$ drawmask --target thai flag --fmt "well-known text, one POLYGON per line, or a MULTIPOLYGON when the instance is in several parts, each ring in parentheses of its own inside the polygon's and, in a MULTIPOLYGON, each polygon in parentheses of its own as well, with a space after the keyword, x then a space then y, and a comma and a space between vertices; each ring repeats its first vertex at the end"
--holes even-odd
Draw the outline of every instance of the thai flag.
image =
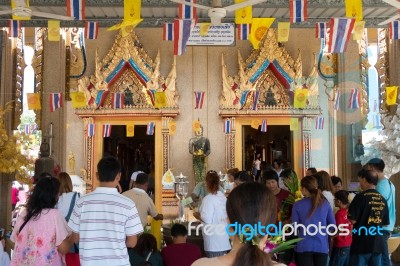
POLYGON ((400 39, 400 31, 399 22, 400 21, 396 20, 392 22, 391 22, 389 26, 389 35, 390 39, 396 39, 394 40, 400 39))
POLYGON ((196 91, 195 93, 194 91, 195 97, 195 109, 202 109, 203 104, 204 100, 205 92, 203 91, 196 91))
POLYGON ((290 22, 293 23, 305 21, 307 21, 307 0, 290 0, 289 6, 290 8, 290 22))
POLYGON ((337 91, 336 100, 335 98, 334 108, 336 111, 339 110, 340 106, 340 102, 341 92, 339 91, 337 91))
POLYGON ((349 98, 348 108, 353 109, 358 109, 359 107, 359 90, 355 88, 354 87, 351 91, 350 100, 349 98))
POLYGON ((163 28, 163 40, 166 41, 173 41, 174 39, 174 23, 164 23, 163 28))
POLYGON ((374 114, 373 127, 375 128, 379 128, 381 127, 380 116, 379 114, 374 114))
POLYGON ((74 17, 75 20, 84 20, 85 18, 85 1, 83 0, 67 0, 67 15, 71 17, 74 17))
POLYGON ((32 133, 35 134, 37 130, 38 126, 37 128, 37 124, 34 124, 32 129, 31 130, 32 133))
POLYGON ((174 22, 174 55, 181 55, 185 52, 186 48, 186 45, 189 38, 192 27, 192 22, 194 22, 190 19, 184 19, 186 20, 180 19, 176 19, 174 22))
POLYGON ((323 22, 317 22, 316 25, 316 38, 325 38, 326 30, 328 25, 327 24, 329 23, 323 22))
POLYGON ((238 39, 241 40, 249 40, 249 36, 251 31, 251 24, 237 24, 237 29, 238 39))
POLYGON ((97 108, 104 106, 104 104, 108 95, 109 91, 101 90, 99 90, 97 94, 95 102, 97 106, 97 108))
POLYGON ((19 33, 19 31, 21 27, 20 21, 18 20, 8 20, 8 37, 13 38, 17 38, 19 33))
POLYGON ((24 133, 27 135, 29 135, 31 132, 30 128, 31 130, 30 124, 25 124, 24 129, 24 133))
POLYGON ((89 137, 93 137, 95 133, 95 124, 89 123, 87 126, 87 136, 89 137))
POLYGON ((261 128, 260 131, 263 132, 267 132, 267 120, 265 119, 263 119, 261 124, 261 128))
POLYGON ((224 123, 224 133, 226 134, 230 134, 232 131, 232 121, 230 119, 226 119, 224 123))
POLYGON ((253 95, 253 101, 252 108, 253 110, 257 110, 257 107, 260 93, 259 91, 255 91, 253 95))
POLYGON ((317 129, 322 130, 324 127, 324 117, 322 116, 318 116, 316 119, 315 129, 317 129))
POLYGON ((329 35, 328 52, 331 53, 342 53, 346 51, 347 44, 353 30, 355 22, 355 19, 341 18, 332 18, 330 21, 330 30, 329 35))
POLYGON ((62 93, 51 93, 50 96, 50 112, 54 112, 57 109, 62 107, 62 93))
POLYGON ((110 137, 111 135, 111 127, 113 127, 109 124, 104 124, 103 127, 103 137, 110 137))
POLYGON ((146 133, 146 135, 154 135, 155 125, 155 123, 154 122, 150 122, 149 124, 148 122, 146 133))
MULTIPOLYGON (((178 17, 181 19, 193 19, 197 20, 197 16, 196 7, 191 6, 187 5, 179 4, 178 7, 178 17)), ((193 3, 196 4, 196 0, 185 0, 185 2, 193 3)))
POLYGON ((85 38, 88 39, 97 39, 98 36, 99 24, 98 22, 88 21, 86 21, 85 24, 85 38))
POLYGON ((124 104, 124 94, 120 93, 113 93, 112 100, 112 106, 114 109, 118 109, 123 108, 124 104))

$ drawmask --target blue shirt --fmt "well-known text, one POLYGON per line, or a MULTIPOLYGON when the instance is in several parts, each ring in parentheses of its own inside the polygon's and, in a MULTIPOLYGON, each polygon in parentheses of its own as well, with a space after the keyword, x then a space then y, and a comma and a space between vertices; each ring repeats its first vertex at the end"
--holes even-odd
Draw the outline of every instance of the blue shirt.
POLYGON ((390 224, 387 226, 383 226, 383 230, 392 231, 393 231, 394 226, 396 221, 396 217, 395 198, 395 187, 390 180, 385 177, 385 178, 379 180, 376 189, 385 199, 387 202, 389 213, 389 218, 390 224))

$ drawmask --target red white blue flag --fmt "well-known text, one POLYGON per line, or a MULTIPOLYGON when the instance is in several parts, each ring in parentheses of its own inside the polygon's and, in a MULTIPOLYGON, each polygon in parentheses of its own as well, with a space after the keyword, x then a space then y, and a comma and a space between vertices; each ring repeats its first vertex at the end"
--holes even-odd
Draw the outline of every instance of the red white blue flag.
POLYGON ((113 127, 109 124, 104 124, 103 127, 103 137, 110 137, 111 135, 111 127, 113 127))
POLYGON ((67 15, 71 17, 74 17, 75 20, 84 20, 85 18, 85 1, 83 0, 67 0, 67 15))
POLYGON ((267 120, 265 119, 263 119, 261 124, 261 128, 260 131, 263 132, 267 132, 267 120))
POLYGON ((174 39, 174 23, 164 23, 163 28, 163 40, 166 41, 173 41, 174 39))
POLYGON ((353 109, 358 109, 360 105, 359 102, 360 102, 359 95, 359 90, 357 88, 353 88, 351 91, 351 94, 349 99, 348 108, 353 109))
POLYGON ((149 124, 148 122, 146 133, 146 135, 154 135, 155 125, 155 123, 154 122, 150 122, 149 124))
POLYGON ((355 21, 355 19, 341 18, 332 18, 330 21, 330 30, 329 35, 328 52, 331 53, 342 53, 346 51, 347 44, 349 40, 354 27, 355 21))
POLYGON ((400 31, 399 22, 397 19, 389 24, 389 35, 390 39, 396 39, 394 40, 400 39, 400 31))
POLYGON ((318 116, 316 119, 315 129, 317 129, 322 130, 324 127, 324 117, 322 116, 318 116))
POLYGON ((293 23, 307 21, 307 0, 290 0, 289 4, 290 10, 290 22, 293 23))
MULTIPOLYGON (((188 5, 178 4, 178 17, 181 19, 195 19, 197 22, 197 16, 196 7, 190 6, 188 5)), ((196 0, 185 0, 185 2, 193 3, 196 4, 196 0)))
POLYGON ((230 134, 232 131, 232 120, 228 119, 227 118, 224 122, 224 133, 226 134, 230 134))
POLYGON ((97 39, 98 36, 99 24, 98 22, 88 21, 86 21, 85 24, 85 38, 88 39, 97 39))
POLYGON ((251 30, 251 24, 237 24, 237 29, 238 39, 241 40, 249 40, 249 38, 251 30))
POLYGON ((202 109, 203 104, 204 100, 205 92, 203 91, 196 91, 195 93, 194 91, 195 97, 195 109, 202 109))
POLYGON ((87 126, 87 136, 89 137, 93 137, 95 133, 95 124, 89 123, 87 126))
POLYGON ((253 99, 252 108, 253 110, 257 110, 258 109, 257 107, 260 93, 259 91, 255 91, 253 95, 253 99))
POLYGON ((31 133, 31 128, 30 124, 25 124, 24 128, 24 132, 27 136, 28 135, 31 133))
POLYGON ((124 94, 122 93, 113 93, 112 98, 112 106, 114 109, 118 109, 123 108, 124 104, 124 94))
POLYGON ((58 109, 62 107, 62 93, 50 93, 50 112, 54 112, 57 108, 58 109))
POLYGON ((106 99, 108 95, 109 91, 101 90, 99 90, 96 97, 95 102, 97 106, 97 108, 104 106, 106 99))
POLYGON ((174 22, 174 55, 182 55, 186 50, 186 46, 188 39, 189 39, 193 21, 190 19, 176 19, 174 22))
POLYGON ((17 38, 19 33, 20 27, 21 29, 20 21, 18 20, 8 20, 8 37, 17 38))
POLYGON ((341 92, 339 91, 337 91, 336 97, 334 105, 334 110, 337 110, 335 111, 339 110, 340 106, 340 102, 341 92))
POLYGON ((316 25, 316 38, 325 38, 326 31, 328 26, 328 23, 324 22, 317 22, 316 25))

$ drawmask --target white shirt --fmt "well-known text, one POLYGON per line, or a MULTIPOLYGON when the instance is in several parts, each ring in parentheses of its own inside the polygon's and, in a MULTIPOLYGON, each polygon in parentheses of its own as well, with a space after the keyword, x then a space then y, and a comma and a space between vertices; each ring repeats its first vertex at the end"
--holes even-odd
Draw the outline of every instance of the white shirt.
MULTIPOLYGON (((61 195, 60 196, 57 204, 56 207, 61 213, 64 216, 62 217, 66 217, 68 213, 71 203, 73 196, 76 193, 74 192, 67 192, 69 193, 64 193, 61 195)), ((79 198, 80 197, 78 193, 75 200, 76 201, 72 203, 74 208, 76 202, 79 198)))
POLYGON ((334 209, 334 197, 332 193, 333 192, 327 191, 322 191, 322 193, 328 201, 332 209, 333 211, 334 209))
POLYGON ((9 266, 10 264, 10 258, 8 254, 4 251, 4 248, 2 243, 0 240, 0 265, 3 266, 9 266))

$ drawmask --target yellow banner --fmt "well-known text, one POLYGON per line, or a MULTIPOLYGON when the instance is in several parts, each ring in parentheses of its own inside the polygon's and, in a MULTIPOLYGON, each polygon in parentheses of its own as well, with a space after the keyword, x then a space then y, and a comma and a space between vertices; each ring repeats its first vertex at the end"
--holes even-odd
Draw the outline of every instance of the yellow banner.
POLYGON ((294 108, 304 108, 306 107, 306 103, 308 98, 308 89, 297 89, 295 90, 294 99, 294 108))
POLYGON ((211 25, 211 23, 200 23, 200 36, 207 36, 209 29, 209 28, 211 25))
POLYGON ((168 123, 169 135, 175 135, 176 131, 176 122, 174 121, 169 121, 168 123))
POLYGON ((194 121, 192 124, 192 126, 193 132, 197 132, 201 130, 201 125, 200 121, 194 121))
POLYGON ((355 21, 355 23, 353 31, 353 40, 362 40, 362 38, 364 30, 365 25, 365 21, 355 21))
POLYGON ((290 22, 279 22, 278 25, 278 42, 287 42, 289 37, 290 26, 290 22))
POLYGON ((134 137, 134 127, 135 127, 133 123, 130 123, 126 125, 126 137, 134 137))
POLYGON ((86 107, 87 103, 86 102, 85 94, 82 92, 71 92, 70 95, 72 102, 72 107, 76 109, 77 108, 81 108, 86 107))
POLYGON ((290 131, 297 131, 298 129, 298 118, 290 118, 290 131))
POLYGON ((28 110, 36 110, 41 109, 41 98, 39 93, 27 93, 27 96, 28 110))
MULTIPOLYGON (((21 17, 23 16, 17 16, 13 14, 12 15, 12 19, 15 20, 30 20, 31 18, 31 16, 21 17)), ((21 1, 15 0, 11 0, 11 8, 13 9, 17 7, 17 1, 18 3, 19 1, 18 6, 21 6, 21 1)), ((23 7, 29 8, 29 1, 23 1, 24 6, 23 7)))
POLYGON ((127 21, 133 21, 141 18, 141 0, 124 0, 124 20, 127 21))
POLYGON ((257 128, 261 125, 262 121, 259 119, 255 119, 251 121, 251 127, 255 129, 259 129, 257 128))
POLYGON ((157 108, 162 108, 166 107, 167 103, 167 100, 165 92, 161 91, 157 92, 156 91, 154 95, 155 101, 154 107, 157 108))
MULTIPOLYGON (((235 24, 248 24, 252 23, 252 7, 251 5, 240 9, 237 9, 235 12, 235 24)), ((235 3, 239 3, 247 1, 248 0, 235 0, 235 3)))
POLYGON ((252 44, 254 49, 259 49, 259 44, 270 27, 273 23, 275 19, 276 18, 254 18, 252 19, 251 32, 249 38, 249 39, 252 44))
POLYGON ((355 18, 357 21, 361 21, 363 19, 362 6, 362 0, 345 0, 346 17, 351 18, 355 18))
POLYGON ((60 41, 60 21, 52 20, 48 20, 48 40, 51 41, 60 41))
POLYGON ((390 87, 386 87, 386 104, 388 105, 392 105, 396 104, 397 100, 397 94, 398 86, 388 86, 390 87))

